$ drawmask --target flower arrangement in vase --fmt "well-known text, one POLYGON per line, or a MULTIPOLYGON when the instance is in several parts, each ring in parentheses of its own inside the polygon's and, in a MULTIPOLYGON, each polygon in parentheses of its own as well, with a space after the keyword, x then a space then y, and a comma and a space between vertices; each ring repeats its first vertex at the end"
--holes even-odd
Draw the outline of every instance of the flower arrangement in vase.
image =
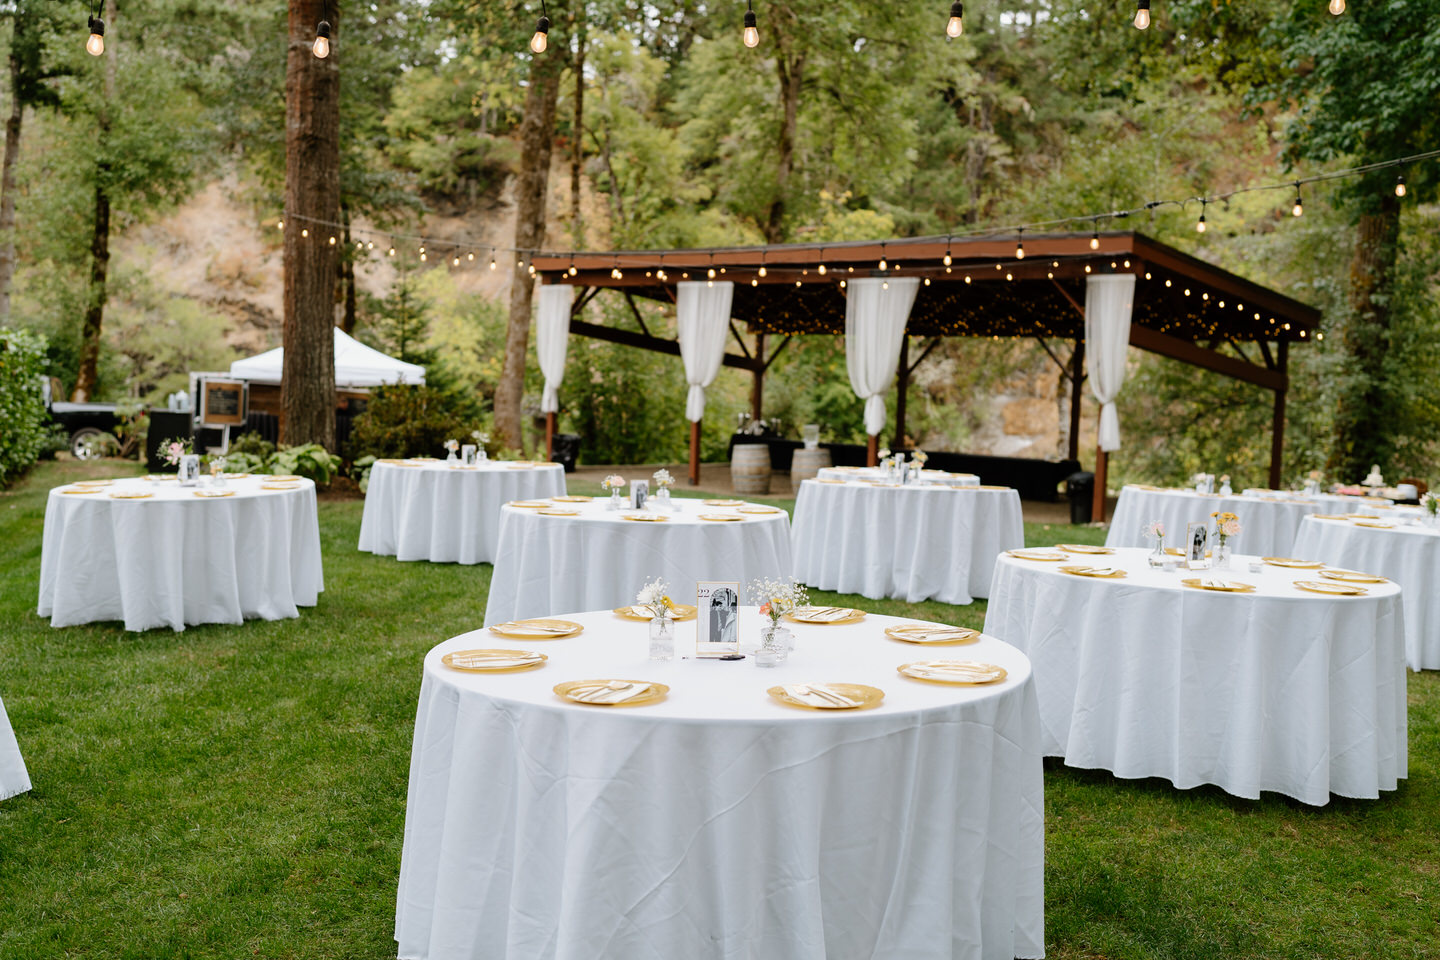
POLYGON ((1322 474, 1320 470, 1316 469, 1308 472, 1304 485, 1304 493, 1308 495, 1317 495, 1321 492, 1322 474))
POLYGON ((928 455, 922 450, 917 449, 911 453, 910 475, 909 479, 913 482, 919 482, 926 463, 928 462, 928 455))
POLYGON ((674 483, 673 478, 668 469, 662 468, 652 474, 652 479, 656 486, 654 497, 663 502, 668 502, 670 498, 670 486, 674 483))
POLYGON ((1440 500, 1433 492, 1426 492, 1420 499, 1420 506, 1425 510, 1427 521, 1432 527, 1440 523, 1440 500))
POLYGON ((486 447, 490 440, 490 435, 484 431, 477 429, 470 432, 470 437, 474 440, 477 447, 476 456, 477 461, 483 462, 488 459, 486 447))
POLYGON ((457 454, 460 447, 459 441, 452 438, 445 441, 443 445, 448 452, 447 461, 455 461, 459 459, 457 454))
POLYGON ((164 461, 169 465, 177 467, 177 479, 180 486, 193 486, 197 484, 200 474, 199 457, 194 452, 192 439, 188 438, 182 441, 171 440, 161 448, 164 461))
POLYGON ((1229 541, 1240 534, 1243 528, 1236 514, 1226 511, 1212 513, 1211 517, 1216 521, 1216 547, 1214 551, 1212 567, 1219 569, 1228 569, 1232 546, 1229 541))
POLYGON ((616 510, 622 506, 621 495, 621 490, 626 484, 626 480, 618 474, 612 474, 605 477, 602 481, 602 487, 610 492, 609 509, 616 510))
POLYGON ((793 648, 793 636, 787 628, 780 626, 781 618, 808 604, 808 592, 805 586, 790 580, 776 580, 761 578, 751 582, 747 589, 748 600, 760 603, 759 612, 770 620, 762 634, 762 642, 755 655, 757 666, 772 666, 786 659, 793 648))
POLYGON ((675 648, 674 604, 666 592, 667 584, 665 579, 658 578, 645 583, 636 595, 636 606, 648 608, 652 615, 649 631, 649 658, 653 660, 670 660, 674 658, 675 648))
POLYGON ((1230 481, 1229 475, 1221 475, 1219 479, 1220 484, 1219 493, 1222 496, 1231 496, 1233 492, 1230 481))
POLYGON ((1163 522, 1158 520, 1154 520, 1142 526, 1142 535, 1146 541, 1151 542, 1151 548, 1147 558, 1151 567, 1160 567, 1164 565, 1165 556, 1164 549, 1165 526, 1163 522))

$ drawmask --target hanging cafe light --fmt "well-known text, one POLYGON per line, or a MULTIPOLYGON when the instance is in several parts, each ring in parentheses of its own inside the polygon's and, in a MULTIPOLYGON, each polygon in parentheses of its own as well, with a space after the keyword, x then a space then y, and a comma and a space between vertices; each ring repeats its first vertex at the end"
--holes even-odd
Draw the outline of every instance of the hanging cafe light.
POLYGON ((950 14, 946 28, 946 36, 952 39, 960 37, 963 32, 963 3, 958 0, 951 5, 950 14))
POLYGON ((1407 189, 1405 178, 1403 174, 1397 176, 1397 180, 1394 190, 1395 196, 1401 198, 1406 197, 1407 189))
POLYGON ((102 0, 97 0, 95 15, 88 17, 88 25, 90 33, 85 46, 86 51, 93 56, 99 56, 103 55, 105 47, 104 41, 105 23, 100 17, 102 0))
POLYGON ((1195 228, 1198 233, 1203 233, 1207 230, 1205 211, 1207 200, 1203 199, 1201 201, 1202 206, 1198 221, 1195 228))
POLYGON ((1148 28, 1151 22, 1150 5, 1150 0, 1137 0, 1137 8, 1133 23, 1136 28, 1140 30, 1144 30, 1148 28))
POLYGON ((758 46, 760 39, 757 24, 757 19, 751 4, 751 0, 747 0, 747 10, 744 16, 742 37, 744 45, 749 49, 758 46))
POLYGON ((545 4, 542 0, 542 16, 537 20, 535 32, 530 41, 530 48, 534 54, 544 53, 548 44, 548 32, 551 24, 545 4))
POLYGON ((1344 13, 1346 9, 1346 0, 1330 0, 1328 7, 1329 12, 1333 15, 1338 16, 1344 13))
POLYGON ((1297 218, 1303 216, 1303 202, 1300 187, 1300 182, 1297 180, 1294 184, 1296 192, 1294 203, 1292 209, 1292 216, 1297 218))
POLYGON ((315 38, 312 47, 312 54, 319 59, 324 59, 328 57, 330 52, 332 27, 327 18, 329 5, 327 1, 322 8, 322 18, 317 25, 315 38))

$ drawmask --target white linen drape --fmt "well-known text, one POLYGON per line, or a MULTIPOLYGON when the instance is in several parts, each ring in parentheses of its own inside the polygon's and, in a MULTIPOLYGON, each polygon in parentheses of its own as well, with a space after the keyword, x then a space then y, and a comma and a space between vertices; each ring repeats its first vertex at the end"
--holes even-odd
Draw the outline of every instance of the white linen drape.
POLYGON ((1135 279, 1133 274, 1088 276, 1086 293, 1085 328, 1091 390, 1101 407, 1098 441, 1101 451, 1113 451, 1120 447, 1119 422, 1115 402, 1124 380, 1133 302, 1135 279))
POLYGON ((536 325, 536 347, 538 363, 545 380, 541 409, 543 413, 559 412, 558 389, 563 380, 568 340, 568 332, 574 288, 566 283, 541 285, 536 325))
POLYGON ((690 281, 677 284, 677 321, 679 345, 689 388, 685 414, 691 422, 698 422, 704 417, 705 389, 715 379, 722 362, 733 294, 733 281, 690 281))
POLYGON ((0 701, 0 801, 30 790, 32 785, 2 701, 0 701))
POLYGON ((882 279, 878 278, 863 278, 848 281, 845 328, 847 367, 852 388, 865 402, 864 418, 866 433, 873 436, 883 431, 886 420, 884 397, 894 380, 907 321, 920 283, 919 278, 882 279))

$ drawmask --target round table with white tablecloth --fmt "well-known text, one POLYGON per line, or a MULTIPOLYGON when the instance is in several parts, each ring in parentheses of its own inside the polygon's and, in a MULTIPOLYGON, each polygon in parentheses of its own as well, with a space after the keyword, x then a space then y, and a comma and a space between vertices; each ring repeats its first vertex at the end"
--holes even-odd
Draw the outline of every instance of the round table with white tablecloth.
POLYGON ((1403 591, 1407 662, 1412 670, 1440 669, 1440 530, 1419 522, 1394 521, 1387 512, 1382 520, 1330 520, 1308 517, 1302 525, 1293 550, 1295 557, 1320 559, 1344 568, 1385 576, 1400 585, 1403 591))
POLYGON ((0 700, 0 801, 30 790, 32 785, 2 700, 0 700))
MULTIPOLYGON (((885 471, 878 467, 869 468, 851 467, 828 467, 819 470, 815 479, 840 480, 886 481, 887 477, 885 471)), ((977 486, 980 482, 978 475, 966 473, 954 473, 946 471, 923 469, 920 475, 921 482, 954 486, 977 486)))
POLYGON ((563 465, 546 463, 485 461, 470 467, 456 462, 425 460, 379 460, 371 468, 358 544, 360 551, 395 557, 402 561, 420 560, 474 564, 494 561, 498 544, 501 506, 507 501, 562 495, 566 493, 563 465))
MULTIPOLYGON (((887 639, 884 628, 906 621, 875 616, 848 625, 793 625, 797 650, 773 670, 742 661, 647 660, 647 625, 602 612, 563 615, 586 628, 578 637, 542 642, 497 639, 486 630, 458 636, 434 648, 425 659, 412 753, 396 917, 398 956, 427 959, 624 957, 642 960, 712 957, 787 958, 892 957, 910 960, 1006 960, 1043 956, 1043 787, 1034 693, 1025 656, 988 637, 967 645, 924 648, 887 639), (839 681, 878 686, 884 701, 868 710, 832 711, 784 706, 766 693, 772 685, 839 681), (560 699, 551 689, 562 682, 602 678, 664 683, 671 689, 661 701, 624 707, 585 706, 560 699), (895 672, 904 663, 939 658, 978 660, 1004 667, 1009 676, 985 687, 911 681, 895 672), (474 648, 529 649, 549 656, 539 669, 491 675, 457 672, 441 664, 445 653, 474 648)), ((753 607, 741 609, 742 631, 758 632, 763 620, 753 607)))
POLYGON ((1191 490, 1163 489, 1138 485, 1126 485, 1122 489, 1110 524, 1105 545, 1113 547, 1135 547, 1147 545, 1141 530, 1152 521, 1164 522, 1167 544, 1184 545, 1187 523, 1204 521, 1213 525, 1211 513, 1230 512, 1237 514, 1243 529, 1235 543, 1248 553, 1262 555, 1285 555, 1290 553, 1302 519, 1313 514, 1362 512, 1367 509, 1385 509, 1391 507, 1388 501, 1370 501, 1365 498, 1273 492, 1264 495, 1222 496, 1218 494, 1201 494, 1191 490))
POLYGON ((44 524, 38 612, 57 627, 119 619, 131 631, 167 626, 177 631, 200 623, 237 623, 254 618, 271 620, 297 617, 299 606, 314 606, 324 586, 315 487, 308 479, 279 482, 262 475, 228 480, 224 488, 182 487, 173 479, 126 478, 88 491, 77 485, 50 490, 44 524))
POLYGON ((787 579, 792 569, 788 514, 779 508, 733 500, 662 499, 650 498, 650 510, 610 509, 609 501, 556 502, 550 510, 504 506, 497 555, 485 615, 486 625, 512 619, 540 616, 557 609, 612 608, 632 603, 645 582, 664 577, 675 603, 695 604, 697 581, 738 581, 742 591, 755 578, 787 579))
POLYGON ((1374 799, 1407 775, 1404 628, 1399 587, 1391 583, 1365 585, 1358 596, 1328 596, 1301 590, 1296 581, 1328 583, 1319 572, 1267 565, 1252 573, 1246 556, 1233 558, 1231 571, 1154 571, 1140 548, 1123 548, 1108 556, 1074 555, 1070 564, 1005 556, 998 562, 984 630, 1024 650, 1032 661, 1041 711, 1044 752, 1077 767, 1106 769, 1123 778, 1163 777, 1182 790, 1209 782, 1238 797, 1257 798, 1261 790, 1279 792, 1310 804, 1326 804, 1331 794, 1374 799), (1183 586, 1182 578, 1208 578, 1254 586, 1254 592, 1220 592, 1183 586), (1125 571, 1124 578, 1106 579, 1063 573, 1063 566, 1108 566, 1125 571))
POLYGON ((816 588, 864 595, 870 598, 895 597, 911 602, 933 599, 952 604, 967 604, 988 594, 995 558, 1001 551, 1024 546, 1024 532, 1019 494, 1014 489, 1001 487, 920 485, 887 486, 863 481, 829 482, 816 479, 802 482, 796 503, 793 533, 796 579, 816 588))

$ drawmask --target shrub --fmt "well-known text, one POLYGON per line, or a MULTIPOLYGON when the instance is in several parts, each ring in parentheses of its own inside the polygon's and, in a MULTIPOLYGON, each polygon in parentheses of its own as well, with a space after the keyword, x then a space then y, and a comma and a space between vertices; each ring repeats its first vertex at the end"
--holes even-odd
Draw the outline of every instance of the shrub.
POLYGON ((0 487, 4 487, 32 465, 46 446, 50 428, 40 386, 44 372, 47 345, 44 337, 22 330, 0 327, 0 426, 0 487))
POLYGON ((226 455, 244 454, 256 458, 259 462, 264 462, 274 454, 276 449, 275 444, 264 439, 258 432, 250 431, 239 436, 231 441, 226 455))
POLYGON ((338 472, 341 462, 339 457, 329 453, 322 445, 313 443, 296 446, 281 446, 269 461, 269 472, 276 474, 294 474, 314 481, 318 487, 328 485, 338 472))
POLYGON ((267 462, 265 458, 243 451, 237 452, 232 448, 225 456, 225 472, 230 473, 252 473, 257 474, 267 472, 267 462))
POLYGON ((369 454, 354 461, 350 466, 348 474, 357 484, 358 488, 362 494, 368 491, 368 481, 374 464, 377 458, 369 454))
POLYGON ((457 397, 427 385, 392 385, 376 387, 372 393, 365 413, 354 419, 346 453, 352 459, 359 459, 367 455, 379 458, 400 458, 414 456, 443 456, 445 440, 469 435, 467 412, 457 397))

